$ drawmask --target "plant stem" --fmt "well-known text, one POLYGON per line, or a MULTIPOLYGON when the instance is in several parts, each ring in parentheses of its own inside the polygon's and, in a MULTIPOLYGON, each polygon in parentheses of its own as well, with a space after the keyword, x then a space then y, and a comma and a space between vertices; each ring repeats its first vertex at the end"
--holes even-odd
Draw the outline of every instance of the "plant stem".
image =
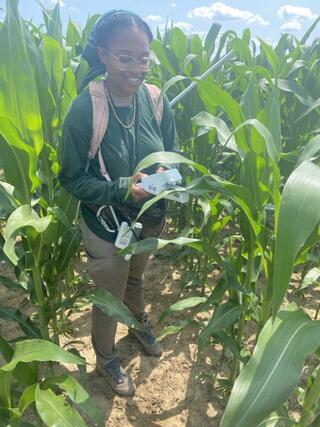
POLYGON ((38 311, 40 326, 41 337, 46 340, 49 340, 49 335, 47 319, 45 312, 44 294, 43 293, 41 278, 39 268, 36 264, 32 269, 33 282, 36 296, 36 306, 38 307, 38 311))
MULTIPOLYGON (((248 254, 247 270, 244 284, 245 289, 250 290, 254 268, 254 248, 252 242, 248 254)), ((247 297, 244 295, 242 295, 242 305, 243 309, 239 323, 236 341, 237 341, 239 348, 241 348, 244 330, 246 313, 247 305, 247 297)), ((230 379, 233 384, 239 372, 240 363, 238 359, 234 358, 234 360, 231 368, 230 379)))
POLYGON ((205 296, 205 290, 208 277, 208 269, 209 259, 207 255, 205 255, 204 259, 204 263, 202 276, 201 283, 201 296, 205 296))
POLYGON ((315 312, 314 320, 317 320, 319 314, 320 308, 320 302, 317 307, 316 314, 315 312))
POLYGON ((303 406, 303 409, 299 424, 299 427, 305 427, 309 425, 310 421, 310 416, 312 415, 312 411, 319 397, 320 393, 320 369, 318 369, 317 374, 311 389, 308 394, 305 402, 303 406))

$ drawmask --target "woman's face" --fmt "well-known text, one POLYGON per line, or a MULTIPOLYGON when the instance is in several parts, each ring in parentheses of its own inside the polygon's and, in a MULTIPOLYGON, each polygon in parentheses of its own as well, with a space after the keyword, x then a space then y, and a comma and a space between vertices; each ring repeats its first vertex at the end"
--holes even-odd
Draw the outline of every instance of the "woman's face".
POLYGON ((118 33, 112 40, 106 50, 98 46, 98 51, 101 61, 107 66, 107 78, 109 90, 116 95, 124 97, 136 94, 145 77, 148 70, 146 65, 146 61, 138 62, 143 58, 149 57, 150 53, 149 41, 147 35, 138 28, 134 27, 130 29, 125 29, 118 33), (129 65, 127 57, 132 57, 135 61, 129 60, 129 65))

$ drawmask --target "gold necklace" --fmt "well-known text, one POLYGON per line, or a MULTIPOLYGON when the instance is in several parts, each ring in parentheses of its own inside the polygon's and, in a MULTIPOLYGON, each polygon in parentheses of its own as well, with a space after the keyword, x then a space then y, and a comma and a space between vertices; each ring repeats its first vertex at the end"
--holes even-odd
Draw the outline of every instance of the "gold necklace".
POLYGON ((127 124, 124 124, 119 117, 116 112, 115 109, 112 98, 108 90, 106 82, 105 83, 105 90, 107 97, 107 98, 110 102, 111 108, 116 119, 120 124, 123 127, 127 129, 130 129, 133 125, 135 121, 136 113, 136 99, 134 95, 133 102, 133 116, 131 122, 127 124))

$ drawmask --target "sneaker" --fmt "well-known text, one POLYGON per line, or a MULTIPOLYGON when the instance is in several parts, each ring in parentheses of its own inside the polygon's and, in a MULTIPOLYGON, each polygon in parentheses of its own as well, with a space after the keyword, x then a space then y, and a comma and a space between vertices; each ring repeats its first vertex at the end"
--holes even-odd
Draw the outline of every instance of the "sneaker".
POLYGON ((134 395, 135 391, 135 387, 133 382, 129 375, 125 371, 121 366, 120 361, 117 357, 113 357, 102 365, 99 363, 97 363, 97 370, 103 375, 110 385, 113 390, 117 393, 124 396, 130 396, 134 395))
POLYGON ((129 335, 135 337, 141 344, 144 350, 147 355, 152 356, 158 357, 162 355, 163 350, 161 345, 156 339, 153 334, 151 324, 146 314, 141 322, 144 327, 144 332, 141 332, 135 329, 129 329, 129 335))

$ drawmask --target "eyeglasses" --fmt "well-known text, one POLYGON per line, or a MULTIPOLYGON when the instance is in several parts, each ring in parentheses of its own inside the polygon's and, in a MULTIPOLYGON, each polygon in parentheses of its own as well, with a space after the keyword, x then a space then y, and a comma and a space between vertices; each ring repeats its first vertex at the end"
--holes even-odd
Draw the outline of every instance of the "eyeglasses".
POLYGON ((109 51, 103 48, 102 49, 103 51, 109 55, 117 60, 120 69, 127 70, 131 68, 136 64, 137 64, 141 67, 140 68, 144 70, 148 70, 150 66, 151 62, 151 58, 148 56, 142 57, 141 59, 137 60, 132 56, 128 55, 115 55, 113 54, 109 51))

